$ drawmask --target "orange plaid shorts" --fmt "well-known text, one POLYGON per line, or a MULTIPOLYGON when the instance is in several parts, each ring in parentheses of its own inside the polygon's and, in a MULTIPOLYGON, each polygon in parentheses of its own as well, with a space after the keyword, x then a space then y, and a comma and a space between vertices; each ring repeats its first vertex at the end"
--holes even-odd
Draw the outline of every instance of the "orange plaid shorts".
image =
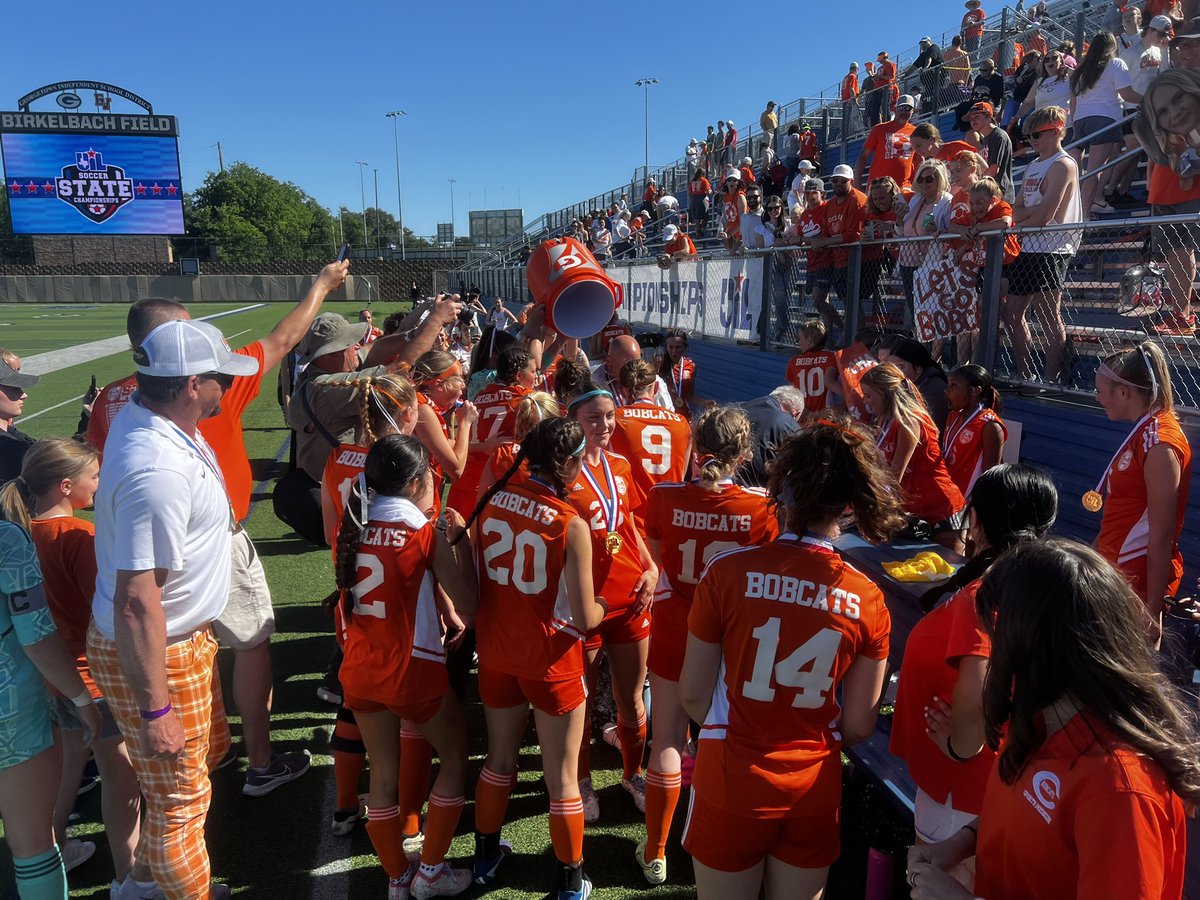
POLYGON ((166 649, 166 670, 170 703, 184 731, 186 745, 175 761, 143 756, 141 745, 141 720, 138 704, 122 672, 115 643, 100 634, 93 623, 87 635, 87 657, 95 678, 123 735, 146 802, 146 814, 140 846, 160 888, 170 900, 192 900, 209 896, 211 871, 203 830, 211 798, 209 774, 210 734, 214 716, 213 673, 217 642, 208 629, 196 632, 188 639, 171 644, 166 649))

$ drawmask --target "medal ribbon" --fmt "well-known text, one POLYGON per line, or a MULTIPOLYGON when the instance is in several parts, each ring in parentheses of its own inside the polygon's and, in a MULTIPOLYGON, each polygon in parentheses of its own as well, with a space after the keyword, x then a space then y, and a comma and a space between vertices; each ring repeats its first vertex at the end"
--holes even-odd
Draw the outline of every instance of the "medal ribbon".
POLYGON ((807 534, 801 537, 790 531, 780 536, 778 541, 804 545, 806 549, 837 555, 834 546, 827 538, 812 534, 807 534))
POLYGON ((198 441, 191 438, 173 422, 164 418, 166 422, 191 450, 197 454, 202 462, 216 477, 229 508, 230 522, 230 530, 236 532, 238 525, 225 480, 213 453, 201 436, 198 441))
POLYGON ((682 399, 682 386, 685 374, 684 370, 687 362, 686 356, 682 356, 677 367, 673 367, 671 372, 675 390, 675 397, 682 399))
POLYGON ((954 446, 955 442, 968 425, 977 417, 982 414, 985 407, 981 404, 954 430, 953 434, 949 435, 946 444, 947 451, 954 446))
POLYGON ((1114 454, 1104 471, 1103 475, 1093 490, 1098 494, 1105 495, 1110 474, 1113 465, 1119 457, 1126 449, 1136 433, 1156 414, 1152 410, 1142 417, 1135 425, 1125 440, 1114 454))
POLYGON ((607 487, 609 492, 607 495, 601 491, 598 483, 590 471, 590 466, 585 463, 582 469, 582 474, 597 496, 604 514, 608 533, 612 533, 617 531, 619 500, 614 478, 607 460, 607 454, 602 451, 601 462, 607 487))

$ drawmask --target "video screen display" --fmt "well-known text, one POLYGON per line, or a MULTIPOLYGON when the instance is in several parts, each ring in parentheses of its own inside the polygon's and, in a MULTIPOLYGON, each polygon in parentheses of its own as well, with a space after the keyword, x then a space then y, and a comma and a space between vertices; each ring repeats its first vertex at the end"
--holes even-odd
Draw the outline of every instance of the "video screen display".
POLYGON ((184 233, 181 178, 176 137, 51 133, 0 133, 6 188, 14 234, 180 235, 184 233))

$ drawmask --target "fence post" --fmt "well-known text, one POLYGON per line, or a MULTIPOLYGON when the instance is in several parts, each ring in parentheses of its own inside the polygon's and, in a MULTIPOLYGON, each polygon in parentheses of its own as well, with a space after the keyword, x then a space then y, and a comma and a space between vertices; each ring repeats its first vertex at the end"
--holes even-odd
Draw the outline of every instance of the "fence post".
POLYGON ((859 295, 861 283, 862 243, 853 243, 849 248, 846 288, 846 296, 843 300, 846 308, 845 323, 843 331, 843 342, 849 345, 862 326, 862 299, 859 295))
POLYGON ((769 267, 767 254, 758 258, 762 264, 762 278, 761 301, 759 321, 759 351, 767 351, 769 347, 769 339, 771 332, 771 318, 773 314, 771 274, 769 267))
POLYGON ((981 298, 980 327, 978 346, 979 358, 978 363, 988 371, 994 373, 999 356, 999 326, 1001 302, 1003 247, 1005 236, 1003 232, 990 234, 985 241, 985 264, 983 272, 983 289, 981 298))
POLYGON ((1002 11, 1001 15, 1000 38, 997 71, 1001 76, 1004 76, 1006 69, 1015 63, 1015 46, 1012 50, 1011 55, 1006 51, 1006 42, 1008 38, 1009 24, 1008 25, 1009 14, 1009 10, 1006 6, 1002 11))
POLYGON ((831 117, 828 105, 822 108, 822 130, 821 141, 822 155, 829 145, 830 132, 831 128, 831 117))
POLYGON ((1078 60, 1083 52, 1085 38, 1086 16, 1086 10, 1081 9, 1077 14, 1075 29, 1075 37, 1076 57, 1078 60))

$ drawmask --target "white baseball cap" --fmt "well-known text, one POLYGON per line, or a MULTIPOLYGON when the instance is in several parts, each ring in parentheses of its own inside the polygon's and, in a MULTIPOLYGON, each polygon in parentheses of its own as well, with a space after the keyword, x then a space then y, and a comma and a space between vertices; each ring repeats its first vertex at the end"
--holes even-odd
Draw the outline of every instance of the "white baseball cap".
POLYGON ((904 94, 899 97, 896 105, 897 109, 904 106, 908 106, 910 108, 915 108, 916 104, 914 97, 908 94, 904 94))
POLYGON ((815 168, 814 164, 810 160, 804 159, 798 163, 798 169, 802 171, 809 171, 815 168))
POLYGON ((163 324, 154 329, 134 352, 138 373, 158 377, 180 377, 213 373, 243 376, 255 374, 259 369, 259 362, 252 357, 234 354, 219 329, 203 321, 175 320, 163 324))
POLYGON ((664 240, 668 241, 674 238, 678 233, 678 227, 672 224, 668 224, 663 228, 662 235, 664 240))
POLYGON ((829 176, 831 179, 838 178, 843 178, 847 179, 853 183, 855 179, 854 174, 854 170, 846 164, 842 164, 835 167, 829 176))

